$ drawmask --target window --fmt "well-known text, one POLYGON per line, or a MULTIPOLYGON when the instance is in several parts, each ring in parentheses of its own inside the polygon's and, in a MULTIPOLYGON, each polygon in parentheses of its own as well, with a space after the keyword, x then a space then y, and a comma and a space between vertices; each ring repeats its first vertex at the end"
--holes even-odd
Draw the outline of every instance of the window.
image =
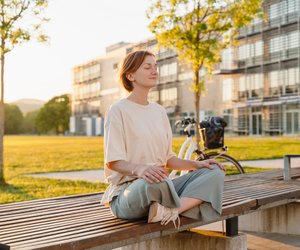
POLYGON ((272 38, 270 41, 270 53, 272 53, 280 51, 282 48, 282 46, 281 37, 274 37, 276 38, 272 38))
POLYGON ((269 129, 272 130, 281 130, 282 128, 282 120, 281 116, 282 112, 281 111, 281 107, 278 105, 274 106, 270 106, 269 111, 270 112, 269 117, 269 129))
POLYGON ((158 102, 159 100, 159 92, 156 90, 154 91, 149 92, 149 100, 153 102, 158 102))
POLYGON ((98 64, 95 64, 89 67, 89 73, 90 75, 88 76, 88 80, 91 79, 95 78, 100 77, 100 64, 96 63, 98 64))
POLYGON ((264 21, 260 18, 258 17, 255 17, 252 21, 251 24, 253 25, 260 24, 264 21))
POLYGON ((284 49, 288 49, 297 48, 300 46, 299 35, 299 31, 295 31, 284 35, 275 37, 270 40, 270 53, 281 51, 284 49))
POLYGON ((270 5, 270 10, 269 15, 270 19, 272 19, 280 17, 291 13, 298 12, 299 10, 299 0, 289 0, 287 1, 285 0, 278 3, 270 5))
POLYGON ((238 85, 238 90, 241 91, 246 91, 246 77, 245 76, 241 76, 240 78, 239 76, 238 85))
POLYGON ((238 83, 238 97, 241 98, 247 98, 248 96, 247 85, 246 78, 245 76, 241 76, 240 78, 239 76, 238 83))
POLYGON ((160 100, 162 105, 166 107, 169 106, 173 106, 177 105, 177 88, 174 87, 174 88, 165 89, 161 90, 160 94, 161 100, 160 100))
POLYGON ((173 62, 169 64, 165 64, 161 66, 159 72, 160 70, 160 76, 162 77, 166 76, 173 75, 177 74, 177 62, 173 62))
POLYGON ((74 75, 73 73, 74 81, 75 84, 80 82, 80 73, 79 69, 74 69, 74 75))
POLYGON ((299 42, 299 31, 294 32, 290 33, 287 36, 287 42, 288 40, 287 46, 288 44, 287 48, 289 49, 294 48, 298 48, 300 43, 299 42))
POLYGON ((273 71, 269 73, 269 84, 270 88, 274 88, 279 86, 279 71, 273 71))
POLYGON ((299 0, 288 0, 287 13, 299 12, 300 8, 299 7, 300 5, 299 0))
POLYGON ((223 81, 223 101, 228 101, 232 100, 233 86, 233 80, 234 79, 230 78, 223 81))
POLYGON ((238 111, 238 132, 240 133, 247 134, 248 132, 249 116, 248 109, 246 108, 239 108, 238 111))
POLYGON ((229 48, 222 51, 222 68, 225 69, 231 69, 233 66, 233 49, 231 48, 229 48))
POLYGON ((256 41, 255 43, 251 43, 243 45, 238 48, 238 59, 240 60, 244 60, 250 58, 258 57, 263 55, 263 41, 259 40, 261 41, 256 41))
POLYGON ((254 74, 250 75, 250 79, 251 93, 251 97, 258 97, 262 95, 263 81, 263 74, 261 73, 257 73, 259 74, 254 74))
POLYGON ((246 53, 247 49, 247 45, 241 45, 243 46, 239 46, 238 49, 238 58, 239 60, 243 60, 247 58, 246 53))
POLYGON ((283 85, 282 82, 283 82, 282 77, 283 76, 282 72, 278 71, 271 71, 273 72, 269 72, 269 82, 270 94, 271 96, 275 96, 282 95, 283 90, 282 85, 283 85))
POLYGON ((257 74, 254 74, 254 82, 253 80, 251 87, 252 85, 252 89, 257 89, 255 90, 262 89, 263 87, 263 74, 261 73, 257 74))
POLYGON ((299 68, 291 68, 283 71, 282 72, 283 80, 284 84, 285 94, 289 94, 298 93, 299 89, 299 68))
POLYGON ((227 109, 229 110, 224 110, 223 113, 223 117, 227 123, 226 131, 227 130, 231 130, 233 129, 234 121, 233 110, 231 109, 227 109))
POLYGON ((280 3, 278 3, 270 5, 269 18, 271 19, 279 17, 281 13, 280 12, 280 3))
POLYGON ((164 64, 163 65, 159 67, 159 75, 160 83, 171 82, 176 80, 177 78, 177 62, 175 61, 170 63, 164 64))
POLYGON ((263 41, 257 41, 257 43, 256 41, 254 45, 255 47, 255 54, 253 54, 257 57, 258 56, 262 56, 263 54, 263 41))

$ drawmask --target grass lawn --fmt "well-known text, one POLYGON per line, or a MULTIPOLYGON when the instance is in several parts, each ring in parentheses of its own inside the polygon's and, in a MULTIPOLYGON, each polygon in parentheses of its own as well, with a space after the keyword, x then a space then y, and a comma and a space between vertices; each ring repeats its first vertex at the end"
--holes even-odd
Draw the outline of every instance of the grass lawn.
POLYGON ((45 172, 96 169, 102 168, 103 164, 103 139, 99 137, 87 138, 89 137, 31 136, 4 136, 4 172, 6 181, 8 185, 4 186, 0 186, 0 203, 4 203, 49 197, 101 191, 106 188, 106 184, 100 183, 91 183, 83 181, 53 180, 53 179, 25 177, 24 174, 45 172))
MULTIPOLYGON (((286 154, 299 154, 300 150, 300 138, 278 137, 229 137, 229 138, 225 136, 225 140, 224 144, 228 146, 229 149, 228 154, 236 159, 241 161, 244 160, 272 159, 281 158, 286 154)), ((178 152, 181 145, 185 138, 181 137, 176 137, 178 138, 174 138, 174 146, 173 150, 178 152)))
MULTIPOLYGON (((25 177, 24 174, 46 172, 82 170, 103 168, 103 137, 83 137, 43 136, 5 136, 4 141, 4 172, 7 186, 0 186, 0 203, 4 203, 17 201, 82 193, 102 191, 107 185, 99 183, 92 183, 81 181, 72 181, 25 177)), ((295 139, 283 137, 260 138, 240 137, 235 138, 227 138, 225 144, 230 147, 229 154, 239 160, 279 158, 288 153, 299 153, 300 149, 300 139, 295 139)), ((181 144, 185 139, 182 137, 174 138, 173 149, 177 154, 181 144)), ((247 169, 248 173, 252 169, 247 169)))

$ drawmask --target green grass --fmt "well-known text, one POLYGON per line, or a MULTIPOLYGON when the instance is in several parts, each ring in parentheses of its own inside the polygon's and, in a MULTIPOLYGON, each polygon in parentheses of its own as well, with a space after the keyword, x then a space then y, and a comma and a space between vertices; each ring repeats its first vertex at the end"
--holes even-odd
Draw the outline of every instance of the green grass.
POLYGON ((34 173, 96 169, 103 168, 103 139, 99 137, 95 137, 91 138, 87 137, 25 136, 4 136, 4 173, 7 185, 0 187, 0 203, 4 203, 42 198, 60 196, 83 193, 103 191, 107 185, 102 183, 91 183, 83 181, 56 180, 43 178, 33 178, 24 176, 25 174, 34 173))
POLYGON ((0 203, 7 203, 28 200, 43 198, 53 197, 84 193, 97 192, 105 189, 106 184, 100 183, 93 183, 82 181, 57 180, 42 178, 17 177, 9 179, 7 185, 0 185, 0 203))
MULTIPOLYGON (((0 203, 4 203, 49 197, 82 193, 102 191, 107 185, 99 183, 92 183, 81 181, 56 180, 43 178, 33 178, 24 176, 25 174, 61 171, 67 171, 97 169, 103 168, 103 137, 74 137, 52 136, 5 136, 4 141, 4 172, 7 185, 0 187, 0 203)), ((283 137, 265 138, 239 137, 237 138, 227 138, 225 144, 230 147, 229 154, 239 160, 245 160, 275 158, 281 158, 284 154, 291 153, 299 153, 300 149, 300 139, 295 139, 283 137)), ((185 139, 182 137, 174 138, 173 149, 177 154, 181 144, 185 139)), ((253 170, 247 169, 247 173, 253 170)), ((254 169, 255 172, 260 169, 254 169)))
MULTIPOLYGON (((273 159, 281 158, 286 154, 299 154, 300 150, 300 138, 295 139, 287 137, 260 137, 262 138, 254 137, 240 137, 226 138, 224 144, 228 146, 229 149, 228 154, 236 159, 240 161, 243 160, 273 159)), ((180 146, 185 139, 184 137, 178 137, 174 139, 173 145, 174 147, 173 149, 178 153, 180 146)))
POLYGON ((47 172, 62 171, 84 170, 89 169, 98 169, 103 167, 103 138, 99 137, 83 137, 37 136, 4 136, 4 157, 6 168, 9 172, 7 173, 9 177, 22 174, 47 172))

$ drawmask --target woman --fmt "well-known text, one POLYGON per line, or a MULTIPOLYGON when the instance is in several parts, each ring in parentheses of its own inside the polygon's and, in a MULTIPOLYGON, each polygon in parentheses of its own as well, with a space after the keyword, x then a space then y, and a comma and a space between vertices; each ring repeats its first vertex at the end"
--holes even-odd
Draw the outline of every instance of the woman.
POLYGON ((196 161, 179 159, 172 151, 172 135, 168 118, 164 108, 158 104, 147 101, 149 90, 156 85, 158 78, 157 66, 154 55, 147 51, 136 51, 127 55, 124 60, 119 72, 119 78, 125 89, 130 93, 127 98, 121 100, 111 106, 107 114, 105 122, 104 148, 105 152, 105 169, 106 179, 110 184, 102 199, 102 204, 109 205, 113 214, 118 218, 131 219, 148 216, 148 223, 161 221, 163 225, 172 220, 175 225, 177 219, 179 228, 179 214, 195 219, 212 220, 221 214, 222 197, 224 182, 224 167, 214 160, 196 161), (185 170, 195 170, 185 175, 172 180, 168 178, 168 169, 185 170))

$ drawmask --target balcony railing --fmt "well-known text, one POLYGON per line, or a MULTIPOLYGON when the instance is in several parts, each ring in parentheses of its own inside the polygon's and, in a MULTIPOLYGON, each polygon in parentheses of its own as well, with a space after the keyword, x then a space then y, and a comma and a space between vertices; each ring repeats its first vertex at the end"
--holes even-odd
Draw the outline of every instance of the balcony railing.
POLYGON ((168 51, 160 52, 159 52, 157 56, 157 60, 161 60, 163 59, 177 56, 177 53, 175 51, 171 50, 166 50, 168 51))

